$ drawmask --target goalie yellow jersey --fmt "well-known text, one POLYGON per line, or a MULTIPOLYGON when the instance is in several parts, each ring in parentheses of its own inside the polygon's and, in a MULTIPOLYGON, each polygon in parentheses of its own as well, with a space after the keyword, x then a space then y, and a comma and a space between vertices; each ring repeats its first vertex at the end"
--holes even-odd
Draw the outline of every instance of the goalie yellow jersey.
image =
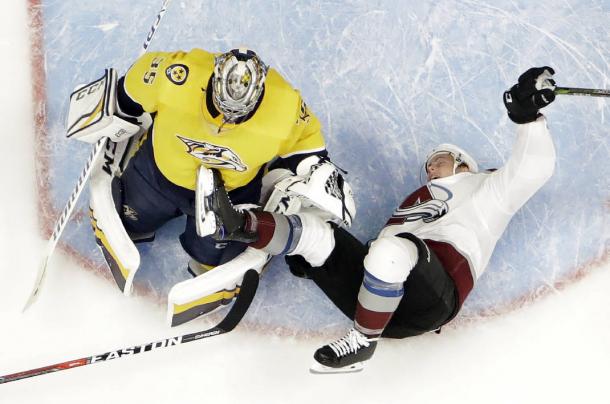
POLYGON ((189 52, 152 52, 146 54, 136 61, 128 71, 124 80, 124 88, 128 96, 148 113, 155 114, 151 136, 155 163, 163 175, 174 184, 191 190, 195 190, 197 168, 202 165, 220 170, 228 191, 248 184, 265 164, 277 157, 286 157, 325 150, 325 145, 319 121, 304 103, 298 91, 293 88, 273 69, 269 69, 261 102, 251 117, 241 123, 222 125, 222 115, 217 112, 211 101, 211 78, 214 67, 214 54, 198 49, 194 49, 189 52))

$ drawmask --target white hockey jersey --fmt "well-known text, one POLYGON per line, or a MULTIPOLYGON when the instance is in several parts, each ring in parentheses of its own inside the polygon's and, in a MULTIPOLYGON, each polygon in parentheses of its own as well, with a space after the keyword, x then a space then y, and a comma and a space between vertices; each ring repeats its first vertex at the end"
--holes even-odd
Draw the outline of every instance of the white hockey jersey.
POLYGON ((495 246, 513 215, 553 174, 555 162, 555 149, 545 119, 542 115, 534 122, 518 125, 517 130, 517 137, 511 156, 502 168, 493 172, 461 173, 448 177, 432 180, 409 196, 395 212, 378 237, 384 237, 406 232, 411 233, 422 239, 434 240, 450 244, 467 259, 475 282, 485 270, 495 246))

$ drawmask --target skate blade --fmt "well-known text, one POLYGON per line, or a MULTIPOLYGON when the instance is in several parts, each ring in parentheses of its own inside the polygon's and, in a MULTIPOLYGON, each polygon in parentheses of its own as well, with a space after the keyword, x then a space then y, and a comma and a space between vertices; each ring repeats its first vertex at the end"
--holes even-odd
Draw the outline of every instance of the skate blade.
POLYGON ((364 366, 363 362, 359 362, 351 365, 339 368, 335 368, 326 366, 321 364, 316 361, 310 366, 310 373, 315 374, 330 374, 351 373, 358 372, 363 370, 364 366))

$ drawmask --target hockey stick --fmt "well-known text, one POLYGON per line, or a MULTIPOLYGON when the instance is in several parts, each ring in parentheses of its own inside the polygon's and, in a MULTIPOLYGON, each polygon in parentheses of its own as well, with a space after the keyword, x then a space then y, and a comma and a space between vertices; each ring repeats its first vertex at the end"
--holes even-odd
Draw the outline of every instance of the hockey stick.
POLYGON ((0 376, 0 384, 41 375, 106 361, 158 349, 182 344, 227 333, 233 330, 241 320, 247 311, 255 295, 259 281, 259 275, 256 270, 250 269, 245 274, 242 283, 241 290, 231 308, 223 320, 217 325, 207 330, 165 339, 158 341, 107 352, 105 353, 72 360, 52 365, 2 376, 0 376))
POLYGON ((602 89, 575 88, 567 87, 556 87, 554 91, 555 95, 577 95, 584 96, 605 97, 610 97, 610 90, 602 89))
MULTIPOLYGON (((33 289, 28 298, 22 311, 25 311, 36 301, 45 278, 49 261, 62 234, 78 200, 92 172, 92 169, 101 157, 107 146, 108 138, 101 138, 95 145, 78 179, 77 184, 70 196, 68 201, 54 227, 51 237, 48 242, 44 253, 44 257, 38 269, 33 289)), ((140 51, 139 56, 141 56, 145 53, 153 38, 164 15, 171 0, 164 0, 163 5, 149 31, 140 51)))

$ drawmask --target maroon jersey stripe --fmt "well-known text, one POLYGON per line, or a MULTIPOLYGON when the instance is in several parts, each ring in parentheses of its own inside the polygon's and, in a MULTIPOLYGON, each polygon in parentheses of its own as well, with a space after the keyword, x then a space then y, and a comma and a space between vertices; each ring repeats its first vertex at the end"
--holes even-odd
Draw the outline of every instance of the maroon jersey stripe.
POLYGON ((474 283, 471 270, 467 260, 451 245, 447 243, 427 239, 423 240, 436 255, 447 273, 453 280, 457 290, 459 299, 458 308, 460 308, 473 287, 474 283))

